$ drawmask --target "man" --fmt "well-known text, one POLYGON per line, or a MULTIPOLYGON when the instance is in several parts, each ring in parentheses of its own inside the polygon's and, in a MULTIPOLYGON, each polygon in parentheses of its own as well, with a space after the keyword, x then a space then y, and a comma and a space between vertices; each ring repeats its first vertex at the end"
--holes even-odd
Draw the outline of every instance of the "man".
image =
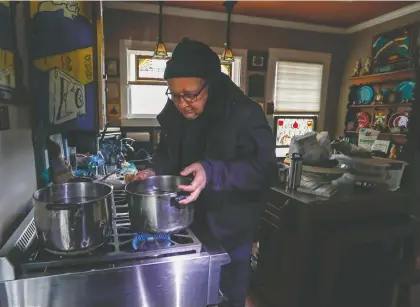
POLYGON ((271 179, 275 178, 276 162, 273 136, 261 107, 249 98, 222 72, 219 57, 205 44, 184 38, 176 47, 166 67, 164 77, 168 84, 168 102, 157 118, 162 128, 161 139, 155 156, 154 167, 141 172, 136 177, 141 180, 156 174, 169 174, 195 177, 189 186, 180 186, 181 190, 190 192, 189 197, 179 203, 187 205, 195 200, 196 215, 194 225, 199 226, 206 226, 230 255, 232 261, 222 269, 221 288, 229 301, 228 306, 244 307, 249 285, 250 273, 249 261, 254 233, 260 219, 263 198, 271 179))

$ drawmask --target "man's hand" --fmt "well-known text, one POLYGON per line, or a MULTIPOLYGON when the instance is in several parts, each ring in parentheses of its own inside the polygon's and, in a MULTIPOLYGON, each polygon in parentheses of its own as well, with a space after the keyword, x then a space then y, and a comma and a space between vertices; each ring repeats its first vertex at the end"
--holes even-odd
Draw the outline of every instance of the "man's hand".
POLYGON ((182 185, 178 187, 183 191, 186 191, 191 193, 187 198, 179 202, 180 204, 185 205, 197 200, 201 192, 206 186, 206 174, 204 169, 201 164, 196 162, 190 165, 184 169, 181 173, 182 176, 187 176, 193 173, 194 179, 190 185, 182 185))
POLYGON ((154 171, 151 169, 146 169, 139 172, 135 175, 134 180, 144 180, 148 178, 156 175, 154 171))

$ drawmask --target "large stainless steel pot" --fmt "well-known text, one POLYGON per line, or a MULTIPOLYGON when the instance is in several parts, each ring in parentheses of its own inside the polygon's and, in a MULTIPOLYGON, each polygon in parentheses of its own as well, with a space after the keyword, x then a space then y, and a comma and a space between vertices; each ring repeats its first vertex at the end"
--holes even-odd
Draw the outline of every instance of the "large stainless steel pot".
POLYGON ((179 190, 178 185, 190 185, 191 179, 186 177, 172 176, 154 176, 142 181, 137 180, 130 183, 126 186, 126 190, 128 199, 129 213, 132 231, 138 232, 157 233, 174 233, 189 227, 192 223, 194 219, 194 208, 193 204, 183 205, 179 205, 178 201, 186 197, 186 193, 179 190))
POLYGON ((78 183, 71 183, 51 185, 37 191, 33 195, 33 199, 35 208, 34 215, 35 224, 38 236, 47 251, 57 254, 66 254, 64 255, 87 253, 101 246, 109 235, 112 228, 111 220, 113 199, 113 191, 111 186, 102 183, 92 182, 82 182, 78 183))

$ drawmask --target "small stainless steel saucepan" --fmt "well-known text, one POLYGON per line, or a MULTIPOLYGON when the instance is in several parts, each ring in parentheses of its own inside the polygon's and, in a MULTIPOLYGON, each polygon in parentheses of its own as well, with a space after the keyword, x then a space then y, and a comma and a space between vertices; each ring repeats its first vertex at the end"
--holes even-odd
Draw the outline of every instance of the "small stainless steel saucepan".
POLYGON ((143 181, 137 180, 130 183, 126 186, 126 190, 128 199, 129 212, 131 223, 131 230, 137 232, 160 233, 175 233, 189 227, 192 223, 194 219, 194 204, 180 205, 179 201, 186 198, 189 194, 179 190, 178 185, 191 185, 191 179, 187 177, 173 176, 152 176, 143 181))

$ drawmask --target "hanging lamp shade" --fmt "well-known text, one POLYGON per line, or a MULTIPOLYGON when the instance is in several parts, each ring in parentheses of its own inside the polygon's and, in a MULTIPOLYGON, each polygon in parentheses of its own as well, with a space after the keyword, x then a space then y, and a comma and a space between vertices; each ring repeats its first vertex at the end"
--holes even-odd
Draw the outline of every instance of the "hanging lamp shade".
POLYGON ((233 62, 234 58, 232 49, 230 45, 230 33, 231 15, 234 5, 238 2, 236 1, 225 1, 223 4, 225 7, 227 14, 227 22, 226 41, 225 46, 222 54, 220 59, 222 64, 229 64, 233 62))
POLYGON ((226 45, 228 44, 225 44, 225 47, 222 54, 221 59, 221 64, 229 64, 233 62, 234 60, 233 52, 231 48, 226 45))
POLYGON ((168 53, 167 52, 166 47, 163 41, 162 33, 163 13, 163 6, 164 2, 160 0, 159 5, 159 30, 158 39, 154 52, 153 58, 158 59, 164 59, 168 57, 168 53))
POLYGON ((157 42, 154 52, 153 58, 158 59, 164 59, 168 57, 168 54, 164 42, 157 42))

